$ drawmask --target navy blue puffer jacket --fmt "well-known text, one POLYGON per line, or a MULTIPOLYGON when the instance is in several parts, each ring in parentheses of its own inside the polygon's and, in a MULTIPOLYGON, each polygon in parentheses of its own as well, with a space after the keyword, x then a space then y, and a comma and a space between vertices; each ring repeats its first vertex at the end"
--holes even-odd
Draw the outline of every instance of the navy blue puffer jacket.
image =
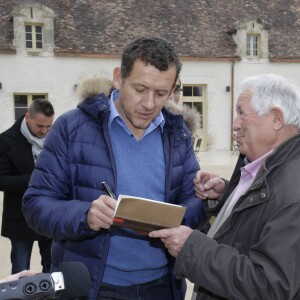
MULTIPOLYGON (((103 230, 96 232, 90 229, 87 224, 87 214, 92 202, 105 192, 101 186, 101 181, 106 181, 113 190, 115 189, 116 169, 107 127, 110 112, 108 108, 108 98, 103 94, 99 94, 85 100, 79 104, 77 108, 66 113, 59 117, 47 137, 43 151, 40 155, 30 181, 30 185, 23 198, 23 212, 30 227, 39 233, 54 238, 52 253, 53 264, 52 271, 54 271, 62 261, 82 261, 88 268, 93 282, 88 299, 97 299, 99 288, 102 278, 109 246, 110 237, 109 232, 103 230)), ((166 174, 161 174, 166 177, 166 202, 177 203, 187 207, 183 223, 193 228, 205 223, 207 220, 202 201, 195 197, 193 186, 193 179, 200 166, 194 154, 191 139, 191 135, 181 116, 173 114, 165 109, 162 110, 166 121, 162 137, 165 155, 166 174)), ((184 299, 183 287, 185 285, 174 277, 174 283, 175 299, 184 299)))

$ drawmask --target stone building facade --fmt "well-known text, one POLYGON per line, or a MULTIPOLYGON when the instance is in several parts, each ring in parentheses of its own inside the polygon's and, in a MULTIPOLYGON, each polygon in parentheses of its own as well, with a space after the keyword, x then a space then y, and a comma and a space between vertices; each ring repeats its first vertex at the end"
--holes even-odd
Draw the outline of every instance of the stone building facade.
POLYGON ((48 98, 54 105, 56 112, 56 117, 68 110, 74 108, 80 100, 76 96, 76 86, 82 77, 98 73, 111 78, 113 69, 120 64, 120 54, 124 45, 130 40, 140 35, 156 35, 164 37, 172 42, 180 55, 183 65, 181 76, 182 86, 181 102, 197 108, 202 116, 202 125, 197 136, 202 137, 201 150, 217 151, 230 150, 232 146, 232 136, 231 125, 235 115, 236 89, 240 81, 246 77, 264 73, 276 73, 281 74, 300 86, 300 0, 276 0, 202 0, 173 0, 163 1, 131 0, 102 1, 86 0, 31 0, 0 0, 0 118, 0 133, 11 126, 17 117, 24 112, 31 101, 38 97, 48 98))

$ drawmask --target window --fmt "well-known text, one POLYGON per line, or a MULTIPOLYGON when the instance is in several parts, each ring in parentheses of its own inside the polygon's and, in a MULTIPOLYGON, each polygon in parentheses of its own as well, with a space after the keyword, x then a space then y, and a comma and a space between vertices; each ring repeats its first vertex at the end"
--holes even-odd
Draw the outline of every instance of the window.
POLYGON ((182 84, 182 95, 181 100, 183 104, 192 108, 199 114, 200 120, 199 128, 196 128, 193 132, 194 150, 199 152, 200 144, 197 145, 197 141, 201 139, 201 151, 207 150, 207 124, 206 120, 207 116, 206 107, 206 101, 207 85, 205 84, 191 83, 189 84, 182 84))
POLYGON ((15 120, 16 120, 21 116, 25 114, 30 103, 36 99, 42 98, 44 99, 48 99, 48 94, 15 94, 14 97, 15 115, 15 120))
POLYGON ((247 34, 246 37, 246 55, 249 56, 258 56, 259 42, 259 36, 257 35, 247 34))
POLYGON ((184 86, 183 89, 183 96, 189 96, 193 97, 198 96, 202 96, 202 86, 184 86))
POLYGON ((183 88, 183 104, 187 105, 192 108, 192 107, 196 109, 199 113, 201 117, 201 128, 203 128, 203 86, 201 85, 184 85, 183 88))
POLYGON ((26 24, 25 26, 26 44, 26 48, 29 49, 38 50, 42 50, 43 48, 43 27, 42 25, 26 24))

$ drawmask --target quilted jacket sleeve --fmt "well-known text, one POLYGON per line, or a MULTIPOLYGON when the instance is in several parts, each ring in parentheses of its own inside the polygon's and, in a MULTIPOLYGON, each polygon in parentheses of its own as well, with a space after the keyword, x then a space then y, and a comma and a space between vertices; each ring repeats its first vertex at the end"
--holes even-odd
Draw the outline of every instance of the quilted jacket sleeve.
POLYGON ((51 131, 47 136, 44 148, 37 160, 36 167, 33 173, 27 190, 23 198, 23 213, 29 226, 40 234, 58 239, 81 239, 96 233, 89 229, 86 223, 86 214, 91 205, 91 202, 85 201, 81 201, 78 199, 70 199, 71 187, 68 174, 69 163, 68 158, 69 137, 70 135, 68 124, 71 120, 66 118, 58 118, 51 131))

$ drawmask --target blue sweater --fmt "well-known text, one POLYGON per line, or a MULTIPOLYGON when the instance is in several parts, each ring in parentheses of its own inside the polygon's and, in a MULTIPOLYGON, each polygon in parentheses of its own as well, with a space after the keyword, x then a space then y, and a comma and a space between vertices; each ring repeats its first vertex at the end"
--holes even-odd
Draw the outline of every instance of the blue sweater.
MULTIPOLYGON (((115 119, 109 132, 117 168, 117 183, 116 195, 125 194, 164 201, 165 193, 165 166, 161 133, 161 128, 158 127, 138 141, 115 119)), ((168 270, 168 261, 165 249, 159 239, 150 241, 150 238, 142 236, 129 229, 121 229, 112 231, 109 251, 103 280, 105 283, 117 285, 129 285, 147 282, 161 278, 168 270)))

